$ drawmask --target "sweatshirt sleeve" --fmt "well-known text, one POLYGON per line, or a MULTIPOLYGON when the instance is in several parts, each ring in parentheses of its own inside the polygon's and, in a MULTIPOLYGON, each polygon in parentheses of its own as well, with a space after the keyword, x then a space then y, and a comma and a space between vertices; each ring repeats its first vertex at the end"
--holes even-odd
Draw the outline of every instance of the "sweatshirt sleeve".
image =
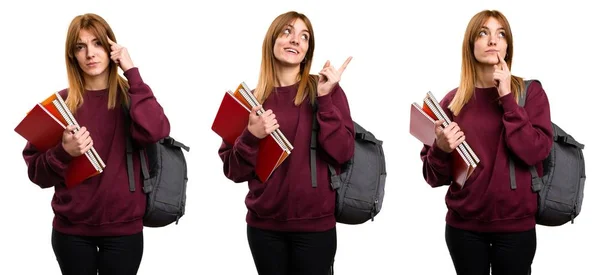
POLYGON ((553 136, 549 104, 547 96, 541 85, 537 82, 533 82, 528 88, 525 107, 520 107, 511 94, 504 96, 500 99, 504 110, 503 118, 503 123, 506 130, 505 135, 507 146, 512 153, 521 160, 528 165, 534 165, 540 162, 547 157, 551 149, 553 140, 553 136))
POLYGON ((164 112, 162 107, 157 101, 151 89, 142 79, 138 68, 134 67, 123 73, 128 80, 130 87, 128 92, 131 100, 130 105, 130 114, 132 122, 131 129, 131 136, 138 144, 142 145, 154 143, 170 134, 170 123, 164 112))
POLYGON ((330 93, 324 96, 317 97, 318 106, 317 119, 319 127, 318 141, 321 149, 333 160, 339 165, 344 163, 351 159, 354 154, 354 139, 355 133, 354 124, 351 116, 348 102, 345 93, 339 85, 336 85, 330 93))
POLYGON ((219 155, 223 162, 223 171, 225 176, 229 179, 237 183, 241 182, 248 181, 254 177, 254 173, 260 140, 260 139, 256 137, 246 128, 236 140, 233 145, 222 142, 221 146, 218 151, 219 155))
POLYGON ((72 158, 64 149, 61 143, 58 144, 54 147, 42 152, 38 151, 32 144, 28 142, 25 147, 22 153, 26 164, 29 179, 35 184, 42 188, 48 188, 62 184, 67 167, 72 158))

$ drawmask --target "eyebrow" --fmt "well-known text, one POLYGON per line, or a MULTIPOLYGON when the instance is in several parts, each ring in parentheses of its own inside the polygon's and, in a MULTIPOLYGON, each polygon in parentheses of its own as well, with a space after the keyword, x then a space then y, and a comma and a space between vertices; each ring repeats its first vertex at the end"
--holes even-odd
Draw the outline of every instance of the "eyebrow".
MULTIPOLYGON (((83 41, 79 39, 78 39, 76 43, 77 44, 85 44, 86 42, 87 41, 83 41)), ((100 41, 96 38, 95 38, 91 40, 91 42, 100 41)))
MULTIPOLYGON (((486 26, 483 26, 480 28, 485 29, 489 30, 490 29, 486 26)), ((499 30, 506 30, 502 27, 501 27, 499 28, 497 29, 499 30)))

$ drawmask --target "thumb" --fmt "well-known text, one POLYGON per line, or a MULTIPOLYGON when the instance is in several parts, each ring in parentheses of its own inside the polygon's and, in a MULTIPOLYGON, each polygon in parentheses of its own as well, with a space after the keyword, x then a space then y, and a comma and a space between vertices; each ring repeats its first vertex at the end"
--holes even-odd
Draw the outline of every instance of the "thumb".
POLYGON ((328 59, 323 67, 324 68, 326 68, 330 66, 330 62, 328 59))

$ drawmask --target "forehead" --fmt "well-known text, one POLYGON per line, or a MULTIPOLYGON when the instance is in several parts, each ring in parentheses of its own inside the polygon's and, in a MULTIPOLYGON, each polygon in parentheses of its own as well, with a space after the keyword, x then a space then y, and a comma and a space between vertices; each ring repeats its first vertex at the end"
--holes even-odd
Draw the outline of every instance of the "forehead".
POLYGON ((294 29, 304 31, 308 31, 308 28, 303 20, 299 18, 298 18, 289 22, 288 25, 293 27, 294 29))
POLYGON ((94 40, 97 39, 96 35, 88 30, 84 29, 83 29, 79 31, 78 42, 89 42, 94 40))
POLYGON ((489 17, 483 24, 482 28, 483 27, 490 29, 501 29, 505 27, 494 17, 489 17))

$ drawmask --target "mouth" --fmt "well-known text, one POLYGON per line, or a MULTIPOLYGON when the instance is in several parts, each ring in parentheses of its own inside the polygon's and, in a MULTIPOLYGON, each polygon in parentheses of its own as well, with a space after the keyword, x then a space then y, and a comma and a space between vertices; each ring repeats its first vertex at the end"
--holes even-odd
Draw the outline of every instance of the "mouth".
POLYGON ((292 48, 284 48, 284 51, 287 52, 295 54, 297 54, 300 52, 292 48))
POLYGON ((497 53, 500 51, 496 50, 487 50, 486 53, 497 53))
POLYGON ((86 66, 91 67, 93 67, 99 64, 99 62, 90 62, 92 63, 87 63, 86 66))

